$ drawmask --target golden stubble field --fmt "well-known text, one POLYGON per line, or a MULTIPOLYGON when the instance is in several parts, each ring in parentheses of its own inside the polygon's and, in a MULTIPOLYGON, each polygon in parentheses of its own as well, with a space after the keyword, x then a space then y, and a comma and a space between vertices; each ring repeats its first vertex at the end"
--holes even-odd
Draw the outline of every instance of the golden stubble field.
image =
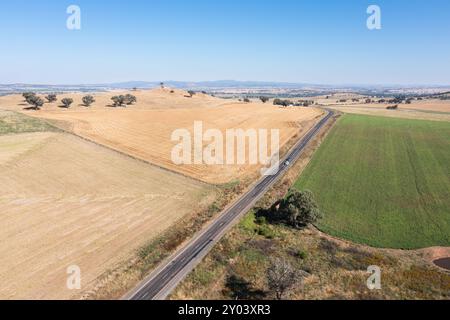
MULTIPOLYGON (((22 96, 11 96, 0 100, 0 104, 33 116, 57 121, 58 125, 80 136, 170 170, 213 184, 222 184, 241 179, 255 174, 262 165, 250 165, 247 161, 246 165, 215 165, 195 164, 183 165, 175 164, 172 159, 172 150, 180 141, 171 141, 172 133, 178 129, 187 129, 193 134, 194 121, 202 121, 204 130, 217 129, 225 135, 227 129, 268 129, 280 129, 280 147, 285 145, 293 136, 306 133, 323 113, 321 110, 313 108, 280 108, 268 103, 241 103, 231 100, 224 100, 197 93, 193 98, 186 98, 187 93, 181 90, 161 89, 133 92, 138 97, 138 104, 124 108, 114 108, 109 106, 111 96, 119 93, 103 93, 97 95, 97 102, 89 108, 79 105, 82 94, 63 95, 59 97, 70 96, 75 100, 74 106, 68 110, 59 108, 57 103, 45 105, 41 111, 24 111, 22 96)), ((246 154, 248 159, 250 153, 247 142, 246 154)), ((204 142, 204 147, 209 143, 204 142)))
MULTIPOLYGON (((65 299, 78 298, 96 287, 99 278, 135 256, 136 250, 167 230, 182 218, 207 209, 217 196, 217 188, 196 180, 202 180, 214 184, 229 182, 256 173, 259 166, 215 166, 197 165, 175 166, 170 159, 171 151, 176 142, 169 141, 173 130, 184 128, 191 130, 195 121, 203 121, 205 129, 280 129, 282 145, 296 135, 306 132, 323 113, 318 109, 280 109, 270 104, 254 103, 245 104, 198 94, 191 98, 186 97, 186 93, 179 90, 157 89, 132 93, 138 97, 138 104, 125 108, 110 107, 110 97, 120 92, 95 94, 97 101, 90 109, 80 105, 82 94, 66 94, 58 97, 72 97, 76 101, 69 110, 60 108, 57 103, 46 104, 41 111, 27 111, 22 97, 18 95, 0 97, 0 109, 14 111, 35 118, 48 119, 62 128, 86 139, 62 132, 38 132, 12 133, 18 122, 26 120, 8 111, 2 113, 0 119, 12 132, 0 136, 0 183, 2 190, 0 197, 0 255, 2 259, 0 266, 0 299, 65 299), (67 268, 74 265, 81 268, 82 291, 67 290, 67 268)), ((46 128, 29 120, 24 128, 28 130, 34 126, 46 128)))
POLYGON ((184 216, 206 208, 216 198, 214 189, 204 184, 155 167, 65 133, 43 132, 0 136, 0 185, 2 189, 0 196, 0 299, 64 299, 75 298, 94 287, 98 278, 121 262, 134 256, 135 251, 184 216), (81 270, 82 292, 67 289, 67 267, 77 265, 81 270))

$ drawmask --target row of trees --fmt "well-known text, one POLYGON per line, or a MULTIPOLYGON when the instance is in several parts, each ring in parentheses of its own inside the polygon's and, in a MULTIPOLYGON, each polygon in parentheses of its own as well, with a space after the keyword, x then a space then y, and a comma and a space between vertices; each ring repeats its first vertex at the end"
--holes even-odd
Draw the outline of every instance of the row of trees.
MULTIPOLYGON (((22 95, 27 103, 32 106, 33 110, 39 110, 45 103, 44 99, 38 96, 32 92, 27 92, 22 95)), ((137 99, 134 95, 129 94, 125 95, 115 96, 111 98, 113 102, 115 107, 126 105, 131 105, 137 102, 137 99)), ((91 95, 87 95, 82 98, 83 106, 89 107, 95 102, 95 98, 91 95)), ((62 107, 66 108, 70 108, 74 101, 72 98, 63 98, 61 101, 62 107)), ((52 103, 57 101, 57 94, 49 94, 44 97, 47 101, 47 103, 52 103)))

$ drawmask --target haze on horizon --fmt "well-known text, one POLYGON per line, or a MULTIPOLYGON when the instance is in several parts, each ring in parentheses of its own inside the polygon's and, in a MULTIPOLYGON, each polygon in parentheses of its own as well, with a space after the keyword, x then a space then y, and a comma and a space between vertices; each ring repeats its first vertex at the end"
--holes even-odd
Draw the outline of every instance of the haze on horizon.
POLYGON ((330 0, 316 1, 285 0, 281 1, 234 0, 222 1, 192 0, 155 1, 147 2, 132 0, 126 2, 104 1, 61 1, 39 0, 31 2, 19 0, 2 3, 0 13, 1 42, 0 83, 65 84, 90 84, 135 81, 158 81, 162 80, 195 81, 220 80, 225 79, 338 85, 450 85, 450 2, 444 0, 416 1, 375 1, 355 0, 340 2, 330 0), (382 30, 370 30, 366 28, 367 7, 372 4, 380 5, 382 16, 382 30), (81 9, 81 30, 67 30, 67 6, 77 4, 81 9))

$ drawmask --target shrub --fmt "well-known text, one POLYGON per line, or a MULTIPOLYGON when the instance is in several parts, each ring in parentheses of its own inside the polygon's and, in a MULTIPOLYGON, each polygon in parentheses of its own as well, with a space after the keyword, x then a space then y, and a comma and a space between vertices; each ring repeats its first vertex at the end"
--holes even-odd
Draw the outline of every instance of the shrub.
POLYGON ((191 90, 189 90, 188 93, 190 97, 192 97, 197 93, 195 91, 191 90))
POLYGON ((269 101, 270 99, 268 97, 262 96, 261 95, 260 100, 264 103, 265 103, 269 101))
POLYGON ((88 107, 94 103, 95 101, 94 97, 90 95, 88 95, 82 98, 82 100, 84 105, 88 107))
POLYGON ((71 98, 65 98, 61 100, 61 102, 65 108, 69 108, 73 102, 73 99, 71 98))
POLYGON ((306 259, 308 255, 306 251, 300 250, 298 250, 296 254, 296 256, 302 260, 305 260, 306 259))
POLYGON ((247 98, 247 97, 242 100, 246 103, 250 103, 251 102, 249 98, 247 98))
POLYGON ((57 97, 56 94, 50 94, 46 96, 45 99, 50 103, 57 101, 57 97))

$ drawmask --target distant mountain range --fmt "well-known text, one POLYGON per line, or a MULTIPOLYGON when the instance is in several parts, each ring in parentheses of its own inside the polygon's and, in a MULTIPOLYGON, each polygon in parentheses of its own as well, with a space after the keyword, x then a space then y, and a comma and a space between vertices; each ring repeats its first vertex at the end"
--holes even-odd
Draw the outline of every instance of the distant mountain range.
MULTIPOLYGON (((300 91, 315 92, 328 92, 347 91, 370 93, 409 92, 419 92, 431 94, 450 90, 450 86, 400 86, 340 85, 342 86, 299 83, 268 82, 252 81, 218 80, 218 81, 187 82, 185 81, 165 81, 164 85, 168 87, 183 89, 212 91, 233 90, 241 91, 246 89, 251 90, 257 90, 261 92, 267 90, 300 91)), ((0 84, 0 95, 31 91, 43 93, 50 92, 93 92, 123 89, 131 89, 135 88, 142 89, 148 89, 160 86, 160 82, 138 81, 103 84, 57 85, 29 84, 0 84)))

